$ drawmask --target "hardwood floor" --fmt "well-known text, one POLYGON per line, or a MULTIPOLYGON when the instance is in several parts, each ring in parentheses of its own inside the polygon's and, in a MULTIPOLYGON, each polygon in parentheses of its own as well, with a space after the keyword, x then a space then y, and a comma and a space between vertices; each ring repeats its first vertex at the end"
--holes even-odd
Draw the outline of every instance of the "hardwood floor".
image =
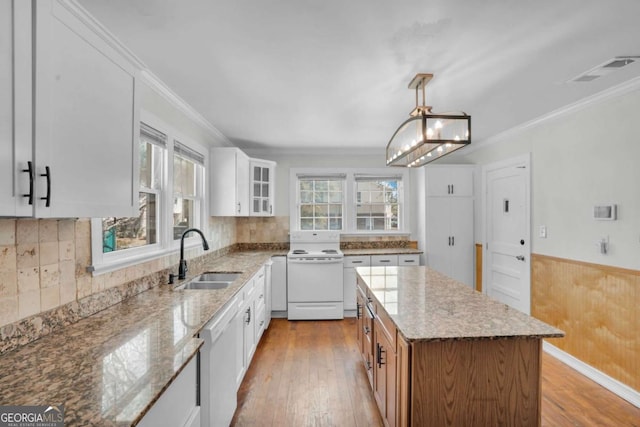
MULTIPOLYGON (((273 319, 258 348, 238 393, 238 407, 232 422, 232 426, 359 426, 374 427, 383 425, 374 400, 355 342, 355 318, 341 321, 298 321, 290 322, 285 319, 273 319)), ((640 427, 640 410, 547 354, 543 354, 542 403, 542 427, 615 426, 640 427)))

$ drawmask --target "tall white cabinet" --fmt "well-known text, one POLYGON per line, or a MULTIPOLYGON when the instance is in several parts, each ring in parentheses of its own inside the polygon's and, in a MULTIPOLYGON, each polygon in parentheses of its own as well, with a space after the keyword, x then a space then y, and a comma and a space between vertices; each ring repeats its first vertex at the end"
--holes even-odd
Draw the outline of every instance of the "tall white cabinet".
POLYGON ((458 165, 441 166, 437 165, 430 165, 425 167, 426 190, 425 209, 425 258, 428 266, 471 287, 474 283, 474 209, 473 182, 474 166, 458 165))
POLYGON ((117 46, 108 33, 92 24, 92 19, 76 3, 62 0, 44 0, 36 2, 4 1, 0 6, 0 39, 0 167, 0 216, 77 217, 131 216, 136 214, 138 203, 137 186, 138 155, 137 144, 139 125, 136 93, 137 63, 117 46))

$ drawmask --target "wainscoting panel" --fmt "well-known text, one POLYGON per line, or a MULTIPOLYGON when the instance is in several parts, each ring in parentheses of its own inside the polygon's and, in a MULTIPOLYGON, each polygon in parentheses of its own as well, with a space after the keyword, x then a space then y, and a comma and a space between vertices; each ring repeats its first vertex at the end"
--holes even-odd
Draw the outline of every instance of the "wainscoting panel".
POLYGON ((547 340, 553 345, 591 366, 636 390, 640 390, 640 290, 640 271, 631 270, 533 254, 532 259, 532 315, 537 318, 563 330, 566 334, 565 338, 547 340))

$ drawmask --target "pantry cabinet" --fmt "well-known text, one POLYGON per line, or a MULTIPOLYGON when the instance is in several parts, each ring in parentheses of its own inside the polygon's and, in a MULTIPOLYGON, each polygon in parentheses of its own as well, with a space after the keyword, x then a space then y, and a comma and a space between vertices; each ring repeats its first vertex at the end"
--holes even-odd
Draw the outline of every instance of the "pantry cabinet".
POLYGON ((12 24, 0 30, 6 33, 2 43, 2 94, 8 90, 7 75, 16 80, 12 84, 12 96, 2 98, 2 117, 0 121, 3 153, 1 162, 4 176, 0 191, 2 215, 46 217, 85 217, 132 216, 137 214, 138 162, 137 138, 139 131, 136 80, 139 70, 134 60, 113 46, 118 46, 106 32, 92 24, 92 20, 76 3, 60 0, 43 0, 38 2, 4 1, 2 7, 12 9, 4 11, 15 18, 12 24), (5 62, 10 52, 16 60, 5 62), (10 137, 7 129, 9 125, 15 130, 10 137))
POLYGON ((251 188, 250 186, 251 195, 250 216, 273 216, 274 192, 274 180, 275 162, 257 159, 250 159, 251 181, 251 188))
POLYGON ((473 226, 474 222, 473 175, 473 166, 442 166, 426 170, 427 188, 427 196, 425 200, 425 256, 428 266, 471 287, 474 282, 474 257, 475 251, 473 226))
POLYGON ((474 166, 468 165, 430 165, 425 168, 427 197, 445 196, 464 197, 469 197, 473 196, 473 182, 474 166))

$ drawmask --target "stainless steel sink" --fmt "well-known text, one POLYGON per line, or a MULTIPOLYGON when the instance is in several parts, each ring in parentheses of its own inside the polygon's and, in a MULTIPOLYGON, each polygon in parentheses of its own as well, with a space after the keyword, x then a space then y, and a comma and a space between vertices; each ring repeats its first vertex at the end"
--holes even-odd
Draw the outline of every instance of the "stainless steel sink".
POLYGON ((243 273, 239 272, 205 272, 199 276, 194 279, 194 281, 203 282, 233 282, 243 273))
POLYGON ((232 281, 200 281, 194 280, 187 283, 175 289, 186 289, 207 290, 214 290, 227 288, 231 285, 232 281))
POLYGON ((186 290, 190 289, 201 290, 214 290, 228 288, 242 273, 240 272, 205 272, 183 285, 177 287, 176 290, 186 290))

